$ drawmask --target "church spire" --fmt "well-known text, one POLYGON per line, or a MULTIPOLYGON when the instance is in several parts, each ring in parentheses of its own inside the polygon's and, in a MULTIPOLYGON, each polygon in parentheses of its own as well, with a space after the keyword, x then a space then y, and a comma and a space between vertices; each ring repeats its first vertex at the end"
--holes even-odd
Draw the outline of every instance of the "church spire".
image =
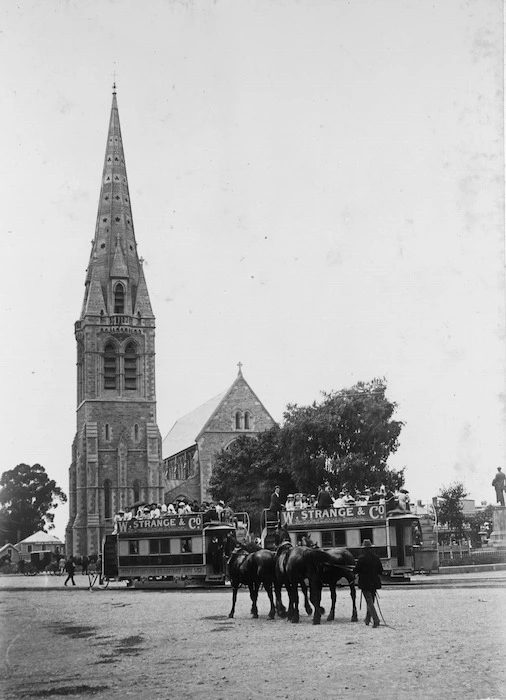
POLYGON ((120 124, 116 92, 116 83, 113 87, 112 100, 96 225, 86 283, 86 289, 84 309, 87 305, 87 298, 91 288, 92 276, 99 280, 106 305, 106 312, 109 316, 113 311, 113 299, 114 295, 112 284, 119 279, 124 284, 128 298, 126 308, 133 310, 136 306, 136 298, 137 290, 142 273, 137 251, 126 168, 120 124))

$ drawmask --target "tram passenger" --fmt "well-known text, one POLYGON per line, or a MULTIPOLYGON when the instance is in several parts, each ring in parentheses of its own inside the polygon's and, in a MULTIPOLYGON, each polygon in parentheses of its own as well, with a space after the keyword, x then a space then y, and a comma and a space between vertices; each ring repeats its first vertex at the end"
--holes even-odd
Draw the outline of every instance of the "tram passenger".
POLYGON ((294 497, 294 508, 297 509, 302 509, 302 494, 300 493, 296 493, 294 497))
POLYGON ((374 491, 369 497, 368 501, 373 503, 377 503, 379 504, 381 498, 383 498, 383 494, 378 486, 374 491))
POLYGON ((168 503, 167 505, 166 503, 166 511, 167 515, 173 515, 177 512, 176 511, 172 503, 168 503))
POLYGON ((150 517, 151 519, 158 518, 160 517, 161 513, 161 506, 158 504, 151 504, 150 517))
POLYGON ((319 491, 317 502, 317 508, 322 509, 327 509, 333 507, 333 501, 330 490, 330 487, 327 483, 324 488, 319 491))
POLYGON ((367 611, 364 624, 369 625, 372 617, 373 623, 373 628, 377 628, 380 623, 379 617, 375 608, 376 591, 381 587, 380 575, 384 572, 380 558, 371 550, 372 544, 369 539, 364 539, 362 543, 363 553, 359 556, 355 567, 354 572, 358 577, 358 586, 361 589, 367 604, 367 611))
POLYGON ((344 491, 344 496, 343 498, 345 507, 346 506, 351 506, 355 505, 355 500, 351 494, 349 492, 347 488, 345 488, 344 491))
POLYGON ((338 495, 338 496, 333 499, 333 506, 336 508, 343 507, 344 505, 344 492, 340 491, 338 495))
POLYGON ((288 494, 287 499, 285 503, 285 510, 287 511, 291 511, 295 510, 294 494, 288 494))
POLYGON ((398 504, 397 499, 389 487, 385 494, 385 498, 386 512, 388 513, 396 509, 398 504))

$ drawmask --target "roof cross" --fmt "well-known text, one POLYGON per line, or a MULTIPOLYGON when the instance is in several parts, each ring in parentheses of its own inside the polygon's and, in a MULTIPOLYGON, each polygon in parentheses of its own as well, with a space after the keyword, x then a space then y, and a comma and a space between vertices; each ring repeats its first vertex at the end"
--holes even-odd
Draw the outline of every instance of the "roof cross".
POLYGON ((239 374, 242 374, 242 368, 243 364, 242 362, 238 362, 237 365, 239 369, 239 374))

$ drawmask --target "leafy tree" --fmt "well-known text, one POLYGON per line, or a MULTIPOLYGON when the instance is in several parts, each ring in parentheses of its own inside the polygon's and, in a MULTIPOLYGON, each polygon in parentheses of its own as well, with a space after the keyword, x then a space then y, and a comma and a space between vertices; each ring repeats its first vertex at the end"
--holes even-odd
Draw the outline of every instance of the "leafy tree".
POLYGON ((38 464, 31 466, 24 464, 20 464, 13 469, 4 472, 0 479, 0 543, 10 542, 15 543, 40 530, 53 528, 54 514, 48 511, 57 507, 59 501, 63 503, 67 501, 66 495, 54 480, 49 479, 44 467, 38 464))
POLYGON ((469 533, 473 546, 481 545, 481 540, 480 531, 486 530, 488 537, 492 530, 493 524, 493 515, 494 507, 489 503, 484 509, 473 514, 472 515, 464 516, 464 521, 469 527, 469 533))
POLYGON ((441 487, 439 494, 439 499, 441 499, 437 508, 437 512, 438 522, 443 525, 447 525, 451 529, 455 531, 457 537, 461 538, 465 536, 464 525, 466 518, 463 513, 463 500, 468 494, 462 482, 455 482, 447 486, 441 487))
POLYGON ((379 378, 366 383, 360 382, 348 389, 323 394, 323 400, 310 406, 289 405, 285 413, 281 440, 286 459, 290 462, 294 480, 301 491, 314 492, 317 486, 327 479, 333 487, 344 487, 361 490, 367 487, 376 487, 382 483, 394 489, 404 485, 403 469, 397 471, 388 467, 387 462, 389 456, 397 450, 399 436, 403 423, 392 418, 398 405, 386 399, 386 381, 379 378))
POLYGON ((280 485, 282 496, 295 488, 290 472, 284 463, 279 442, 280 429, 277 425, 255 437, 241 435, 226 449, 221 450, 216 456, 209 488, 214 499, 224 501, 236 511, 247 511, 250 515, 252 531, 259 531, 261 511, 269 506, 270 496, 276 484, 280 485))

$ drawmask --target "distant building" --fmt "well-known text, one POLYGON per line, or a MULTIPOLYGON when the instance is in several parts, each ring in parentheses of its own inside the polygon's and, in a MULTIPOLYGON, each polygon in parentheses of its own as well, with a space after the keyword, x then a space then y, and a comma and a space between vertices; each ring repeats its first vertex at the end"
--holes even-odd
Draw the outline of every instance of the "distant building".
POLYGON ((200 502, 211 499, 209 485, 216 453, 232 444, 242 434, 254 436, 274 426, 275 422, 244 378, 239 362, 239 372, 234 382, 229 388, 178 420, 162 442, 162 450, 165 479, 165 502, 170 502, 181 496, 200 502))
POLYGON ((42 530, 31 535, 20 542, 16 546, 22 559, 29 560, 32 552, 38 552, 42 551, 47 552, 51 552, 57 554, 64 554, 65 550, 64 544, 60 539, 53 535, 46 533, 42 530))
POLYGON ((11 557, 10 558, 11 563, 17 563, 20 558, 20 553, 18 547, 9 543, 5 543, 0 549, 0 563, 5 556, 11 557))

